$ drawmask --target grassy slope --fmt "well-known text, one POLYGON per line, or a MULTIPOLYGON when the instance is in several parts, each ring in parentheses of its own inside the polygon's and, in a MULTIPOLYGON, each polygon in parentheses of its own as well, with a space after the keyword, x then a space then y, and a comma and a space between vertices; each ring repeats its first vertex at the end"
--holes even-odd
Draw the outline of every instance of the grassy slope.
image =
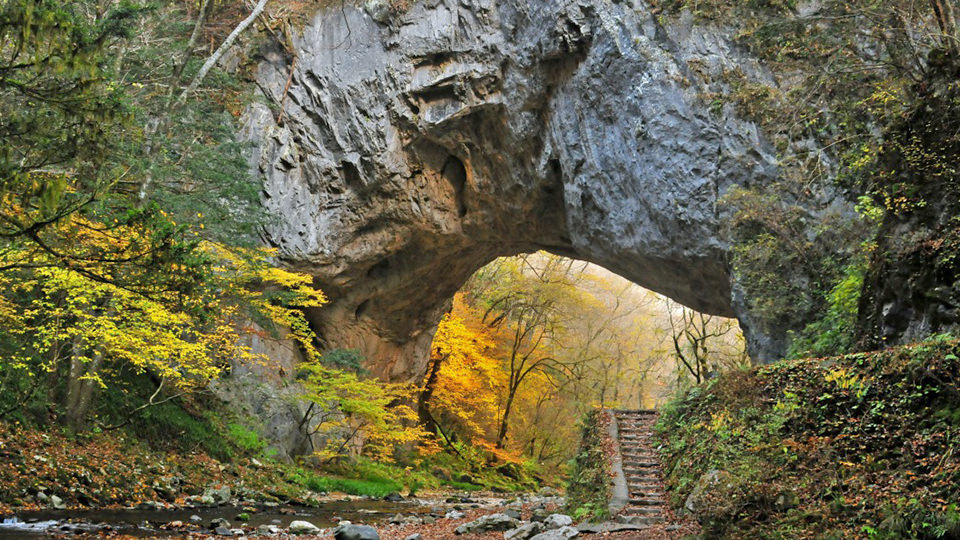
POLYGON ((610 498, 610 483, 609 456, 612 451, 612 442, 606 432, 610 419, 604 410, 597 409, 591 412, 585 417, 581 431, 581 443, 578 454, 573 459, 572 471, 567 490, 567 510, 577 519, 588 519, 592 521, 601 521, 608 516, 608 502, 610 498))
POLYGON ((675 505, 682 505, 703 473, 721 470, 721 486, 710 491, 696 512, 707 538, 753 539, 910 538, 960 538, 960 456, 957 451, 960 434, 960 342, 939 340, 877 352, 789 362, 723 376, 676 398, 664 411, 658 430, 664 441, 665 470, 675 505))

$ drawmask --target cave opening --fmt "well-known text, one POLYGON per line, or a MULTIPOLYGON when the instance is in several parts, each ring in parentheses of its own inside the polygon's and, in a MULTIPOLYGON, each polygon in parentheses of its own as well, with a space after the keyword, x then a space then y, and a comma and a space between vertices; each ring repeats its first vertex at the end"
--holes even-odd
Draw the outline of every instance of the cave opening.
POLYGON ((646 409, 658 407, 679 388, 699 383, 723 371, 750 365, 742 333, 737 320, 701 313, 642 287, 596 264, 541 251, 495 259, 475 272, 455 294, 434 335, 418 402, 422 423, 445 437, 467 439, 510 452, 542 456, 554 452, 546 448, 577 438, 575 421, 593 408, 646 409))

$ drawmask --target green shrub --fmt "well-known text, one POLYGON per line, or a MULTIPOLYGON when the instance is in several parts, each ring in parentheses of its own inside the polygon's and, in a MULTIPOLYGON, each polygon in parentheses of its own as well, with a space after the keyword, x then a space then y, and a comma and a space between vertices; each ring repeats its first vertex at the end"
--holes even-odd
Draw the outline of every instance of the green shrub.
POLYGON ((229 423, 227 426, 227 437, 231 443, 239 449, 249 454, 260 454, 266 448, 267 444, 257 433, 246 426, 238 423, 229 423))

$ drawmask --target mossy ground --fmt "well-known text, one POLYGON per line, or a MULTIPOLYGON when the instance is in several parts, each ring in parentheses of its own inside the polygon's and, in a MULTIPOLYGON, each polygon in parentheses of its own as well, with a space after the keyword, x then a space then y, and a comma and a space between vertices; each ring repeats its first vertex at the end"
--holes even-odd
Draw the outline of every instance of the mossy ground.
POLYGON ((842 539, 855 538, 910 539, 960 538, 960 457, 957 452, 960 429, 960 341, 941 339, 887 350, 832 358, 784 362, 743 372, 730 373, 680 395, 664 409, 657 429, 662 440, 666 479, 676 506, 682 505, 701 475, 712 470, 726 471, 730 480, 697 513, 706 538, 753 539, 842 539))
POLYGON ((608 504, 611 494, 611 473, 609 465, 613 442, 606 433, 610 420, 606 411, 598 409, 587 414, 583 422, 580 450, 573 460, 571 477, 568 488, 567 511, 577 519, 586 519, 592 521, 601 521, 608 516, 608 504))

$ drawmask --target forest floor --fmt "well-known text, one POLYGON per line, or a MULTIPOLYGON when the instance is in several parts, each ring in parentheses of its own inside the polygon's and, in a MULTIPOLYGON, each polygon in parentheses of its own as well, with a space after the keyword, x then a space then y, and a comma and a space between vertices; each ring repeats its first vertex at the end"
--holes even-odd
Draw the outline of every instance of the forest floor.
MULTIPOLYGON (((452 539, 477 540, 503 539, 503 532, 455 535, 455 528, 480 516, 504 511, 505 505, 523 503, 522 516, 528 518, 534 505, 562 513, 561 498, 474 492, 457 496, 464 500, 450 502, 451 489, 427 491, 392 506, 379 495, 359 496, 333 490, 326 493, 311 489, 302 468, 243 457, 225 464, 201 453, 157 452, 119 435, 76 436, 0 423, 0 517, 19 516, 66 521, 97 522, 95 518, 84 518, 84 513, 112 509, 121 514, 136 514, 139 520, 154 523, 157 538, 215 538, 206 523, 219 516, 238 524, 236 513, 248 511, 255 516, 243 533, 261 538, 289 538, 285 532, 272 536, 257 533, 255 522, 270 523, 269 518, 303 519, 325 528, 322 535, 299 535, 304 540, 333 538, 329 524, 340 517, 376 526, 383 540, 403 540, 418 532, 424 540, 452 539), (425 523, 387 524, 394 512, 407 516, 421 516, 427 511, 438 517, 425 523), (229 500, 213 505, 198 502, 200 496, 229 487, 229 500), (201 515, 204 521, 192 524, 184 517, 174 517, 176 512, 201 515), (455 519, 442 517, 448 509, 461 509, 465 516, 455 519), (54 500, 60 508, 58 516, 53 507, 54 500)), ((642 531, 580 535, 586 538, 678 540, 696 531, 695 522, 671 520, 642 531)), ((150 538, 150 532, 116 528, 84 533, 73 532, 52 538, 150 538)), ((6 534, 0 531, 0 539, 17 538, 6 534)))

